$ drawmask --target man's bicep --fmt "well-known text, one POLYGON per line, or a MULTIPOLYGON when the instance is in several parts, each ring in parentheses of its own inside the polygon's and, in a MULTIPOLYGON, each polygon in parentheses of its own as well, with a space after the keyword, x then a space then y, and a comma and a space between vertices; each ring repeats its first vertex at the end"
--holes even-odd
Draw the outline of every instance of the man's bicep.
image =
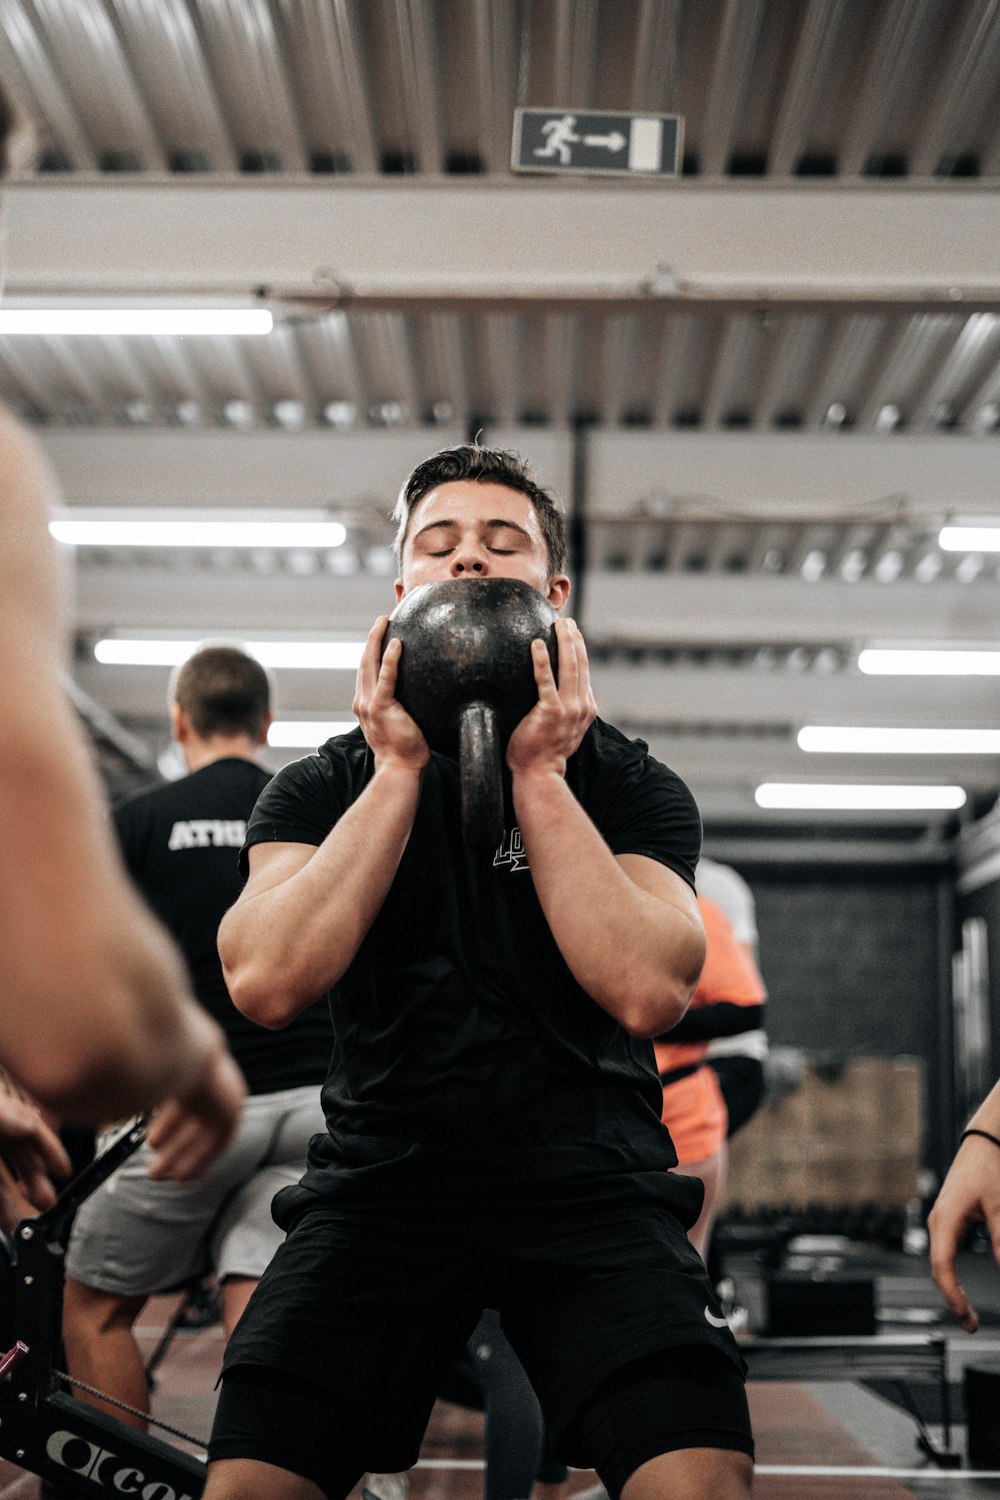
POLYGON ((619 864, 635 885, 662 905, 663 933, 668 939, 672 957, 671 962, 678 973, 691 988, 696 984, 705 959, 705 933, 695 894, 688 883, 670 868, 647 856, 635 854, 616 855, 619 864))
POLYGON ((636 854, 622 854, 615 857, 618 863, 634 883, 649 894, 680 910, 686 915, 692 917, 699 929, 702 925, 695 894, 690 885, 679 875, 667 866, 648 856, 636 854))
POLYGON ((248 868, 249 872, 247 882, 239 900, 244 901, 273 889, 291 879, 305 867, 316 853, 316 846, 309 844, 265 841, 252 845, 247 852, 248 868))

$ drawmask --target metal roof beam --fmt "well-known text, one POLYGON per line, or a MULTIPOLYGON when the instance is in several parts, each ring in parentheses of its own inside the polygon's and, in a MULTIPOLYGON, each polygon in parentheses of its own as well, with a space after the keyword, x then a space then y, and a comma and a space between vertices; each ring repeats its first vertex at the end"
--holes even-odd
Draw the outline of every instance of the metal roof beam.
POLYGON ((92 506, 177 507, 231 506, 332 507, 353 506, 377 496, 387 514, 408 471, 435 449, 463 439, 455 428, 412 429, 355 433, 309 431, 293 436, 277 430, 243 433, 206 430, 110 431, 40 430, 38 435, 56 471, 67 503, 92 506))
POLYGON ((908 518, 923 516, 931 525, 951 514, 1000 516, 995 443, 957 434, 868 434, 752 432, 630 432, 593 431, 588 438, 589 506, 598 514, 640 514, 651 505, 664 518, 724 519, 748 515, 757 520, 894 519, 900 511, 908 518))
POLYGON ((996 255, 1000 210, 991 184, 842 188, 793 182, 742 186, 683 184, 649 193, 648 184, 522 183, 496 178, 342 182, 146 178, 128 183, 90 178, 12 184, 7 297, 248 296, 257 291, 356 306, 634 307, 656 301, 673 309, 734 305, 923 306, 944 310, 1000 307, 1000 277, 996 255))
MULTIPOLYGON (((907 520, 933 528, 950 516, 1000 516, 994 441, 952 433, 839 434, 835 433, 594 431, 587 434, 588 510, 593 517, 653 517, 663 520, 782 522, 835 520, 874 523, 907 520)), ((42 429, 39 434, 71 503, 95 505, 255 504, 336 505, 351 503, 361 493, 384 493, 390 504, 406 471, 433 449, 462 438, 459 428, 408 428, 397 431, 303 433, 291 441, 286 433, 42 429)), ((543 481, 560 489, 561 476, 552 472, 553 461, 562 468, 571 441, 566 434, 519 428, 499 434, 492 426, 485 440, 509 442, 537 465, 543 481)))
MULTIPOLYGON (((992 649, 996 640, 995 582, 961 583, 949 580, 926 584, 907 578, 887 585, 870 577, 853 584, 834 577, 808 583, 799 576, 619 572, 594 570, 587 575, 586 606, 581 623, 590 640, 650 647, 706 647, 791 646, 927 644, 981 645, 992 649)), ((937 693, 944 680, 904 679, 921 684, 926 718, 941 719, 937 693)), ((968 678, 978 689, 984 712, 996 716, 1000 708, 991 678, 968 678)))
MULTIPOLYGON (((993 728, 1000 708, 1000 683, 997 679, 953 678, 935 681, 933 707, 929 709, 927 679, 866 677, 861 674, 734 668, 716 664, 706 668, 645 664, 628 668, 591 664, 592 679, 602 715, 612 722, 682 722, 711 725, 852 724, 888 727, 918 726, 929 723, 993 728)), ((898 774, 901 764, 920 765, 922 776, 940 756, 870 755, 864 759, 869 775, 898 774)), ((800 775, 829 776, 845 756, 799 752, 790 734, 800 775)), ((988 761, 995 780, 1000 758, 996 756, 964 758, 988 761)))

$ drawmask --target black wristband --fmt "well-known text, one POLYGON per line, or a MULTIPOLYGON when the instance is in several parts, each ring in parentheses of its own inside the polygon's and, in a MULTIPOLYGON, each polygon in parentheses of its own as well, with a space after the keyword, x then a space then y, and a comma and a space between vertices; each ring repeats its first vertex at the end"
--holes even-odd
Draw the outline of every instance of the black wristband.
POLYGON ((961 1134, 959 1145, 967 1138, 971 1136, 978 1136, 988 1140, 1000 1149, 1000 1138, 986 1131, 976 1128, 968 1128, 961 1134))

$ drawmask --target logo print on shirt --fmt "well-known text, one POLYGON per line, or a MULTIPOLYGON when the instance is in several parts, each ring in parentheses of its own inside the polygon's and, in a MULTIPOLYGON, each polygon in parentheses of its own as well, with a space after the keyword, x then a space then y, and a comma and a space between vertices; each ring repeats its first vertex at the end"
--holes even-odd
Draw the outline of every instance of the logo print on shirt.
POLYGON ((493 863, 495 867, 509 866, 512 873, 529 868, 519 828, 515 827, 508 834, 506 832, 496 852, 493 863))
POLYGON ((217 847, 241 848, 245 839, 246 825, 243 820, 195 819, 174 822, 168 841, 168 848, 172 851, 198 848, 217 847))
POLYGON ((707 1304, 704 1309, 704 1315, 708 1323, 715 1328, 728 1328, 728 1320, 724 1317, 717 1317, 712 1314, 707 1304))

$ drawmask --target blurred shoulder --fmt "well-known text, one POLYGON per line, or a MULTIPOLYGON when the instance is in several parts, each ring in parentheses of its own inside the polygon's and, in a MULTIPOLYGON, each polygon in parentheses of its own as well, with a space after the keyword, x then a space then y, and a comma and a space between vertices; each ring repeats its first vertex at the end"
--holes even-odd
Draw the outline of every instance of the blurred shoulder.
POLYGON ((63 649, 65 594, 59 553, 49 534, 50 510, 59 497, 51 470, 36 440, 9 411, 0 406, 0 643, 11 673, 22 672, 26 691, 44 662, 60 658, 63 649))
POLYGON ((0 404, 0 517, 6 533, 9 524, 17 536, 23 528, 46 530, 50 511, 58 499, 58 491, 49 463, 34 436, 4 407, 0 404))

